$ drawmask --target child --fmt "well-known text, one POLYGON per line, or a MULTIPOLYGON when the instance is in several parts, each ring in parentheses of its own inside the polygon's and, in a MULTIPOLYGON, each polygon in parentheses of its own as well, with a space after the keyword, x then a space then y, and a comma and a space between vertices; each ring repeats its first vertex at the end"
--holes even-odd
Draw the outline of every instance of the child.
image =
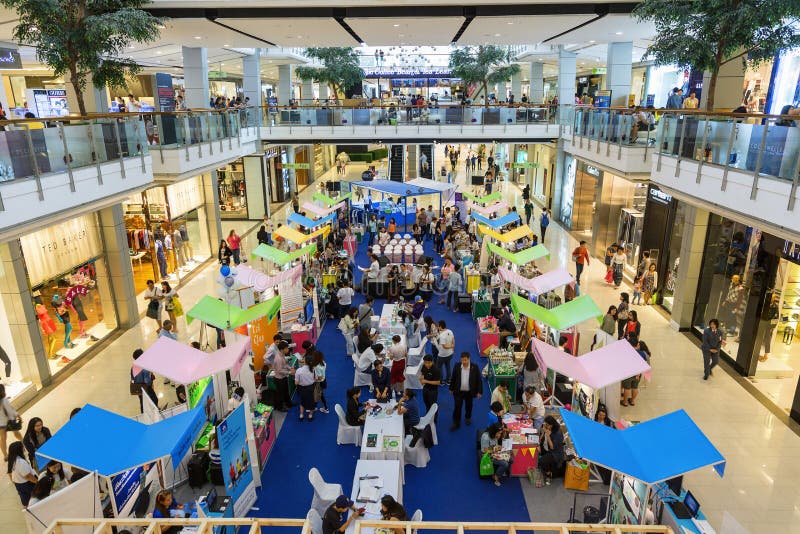
POLYGON ((641 304, 642 296, 641 289, 642 291, 642 282, 641 277, 634 282, 633 287, 633 296, 630 304, 641 304), (638 303, 637 301, 638 298, 638 303))

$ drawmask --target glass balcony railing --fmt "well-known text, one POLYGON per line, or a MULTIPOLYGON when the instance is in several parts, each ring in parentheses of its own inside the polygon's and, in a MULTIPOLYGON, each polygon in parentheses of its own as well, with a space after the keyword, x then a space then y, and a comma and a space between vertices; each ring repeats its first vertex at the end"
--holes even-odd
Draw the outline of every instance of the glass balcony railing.
MULTIPOLYGON (((640 108, 597 108, 586 106, 570 106, 573 110, 571 115, 572 121, 573 135, 614 144, 648 148, 655 145, 657 130, 656 110, 640 108)), ((565 114, 568 118, 570 114, 565 114)))
POLYGON ((800 116, 756 115, 677 110, 665 112, 660 118, 657 131, 658 151, 661 156, 675 157, 752 173, 754 178, 764 176, 791 181, 796 188, 800 167, 800 116))
POLYGON ((547 105, 481 106, 471 106, 451 105, 416 107, 397 105, 387 105, 357 108, 331 105, 298 105, 294 106, 277 106, 264 109, 263 124, 269 126, 384 126, 411 125, 452 125, 475 126, 528 124, 556 124, 556 108, 547 105))

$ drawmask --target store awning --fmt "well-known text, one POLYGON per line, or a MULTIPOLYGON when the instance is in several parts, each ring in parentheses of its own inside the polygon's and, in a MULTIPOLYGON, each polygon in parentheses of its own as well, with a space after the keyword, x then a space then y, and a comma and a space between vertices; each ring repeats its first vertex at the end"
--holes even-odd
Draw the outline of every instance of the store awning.
POLYGON ((399 182, 383 179, 381 180, 346 182, 352 187, 358 187, 400 197, 416 196, 434 194, 440 194, 442 191, 429 186, 413 185, 409 182, 399 182))
POLYGON ((485 207, 471 201, 467 201, 467 209, 475 211, 487 217, 492 214, 504 208, 508 208, 508 204, 503 200, 500 201, 485 207))
POLYGON ((549 250, 542 244, 537 245, 515 253, 501 247, 492 243, 487 243, 488 250, 518 266, 527 264, 540 258, 545 257, 549 258, 549 250))
POLYGON ((40 466, 46 464, 48 460, 56 460, 89 472, 95 471, 104 476, 111 476, 145 464, 151 463, 168 456, 172 456, 172 463, 176 468, 182 459, 176 452, 186 451, 182 443, 191 443, 205 425, 205 413, 203 408, 199 407, 152 424, 144 424, 92 405, 87 404, 44 444, 36 451, 40 466))
POLYGON ((479 204, 486 204, 491 202, 498 201, 502 199, 502 193, 498 191, 492 193, 483 197, 479 197, 467 191, 462 191, 461 195, 465 198, 479 204))
POLYGON ((498 273, 501 279, 525 290, 532 294, 537 296, 568 284, 574 282, 574 279, 570 273, 564 269, 556 269, 533 278, 527 278, 502 266, 498 268, 498 273))
POLYGON ((321 193, 315 193, 312 197, 313 200, 317 200, 321 201, 329 206, 333 206, 337 204, 342 203, 351 198, 352 193, 348 193, 334 198, 328 196, 321 193))
POLYGON ((442 193, 451 192, 457 188, 457 184, 437 181, 425 178, 415 178, 404 183, 417 187, 421 187, 427 189, 432 189, 442 193))
POLYGON ((323 225, 328 224, 335 218, 335 214, 332 213, 321 217, 317 219, 311 219, 299 213, 291 213, 287 218, 287 222, 297 224, 309 229, 319 227, 323 225))
POLYGON ((486 225, 496 230, 511 223, 516 223, 521 220, 517 212, 511 212, 501 217, 491 219, 479 213, 474 213, 471 215, 478 223, 486 225))
POLYGON ((480 225, 479 228, 481 232, 494 238, 503 243, 510 243, 526 237, 532 238, 533 234, 532 230, 526 225, 524 224, 506 232, 501 233, 485 225, 480 225))
POLYGON ((247 309, 242 309, 234 305, 230 305, 220 299, 205 295, 196 305, 186 312, 187 325, 196 319, 221 329, 235 329, 261 317, 265 316, 271 321, 280 310, 281 302, 281 297, 277 296, 267 301, 255 305, 247 309))
POLYGON ((626 339, 620 340, 593 351, 577 357, 565 352, 560 348, 534 338, 533 343, 533 352, 544 372, 548 369, 552 369, 565 376, 595 389, 599 389, 637 375, 641 374, 650 370, 650 366, 637 352, 626 339))
POLYGON ((320 235, 326 236, 331 230, 330 225, 324 226, 308 234, 305 234, 289 227, 287 224, 277 229, 273 234, 273 236, 278 236, 283 238, 298 245, 302 244, 315 238, 320 235))
POLYGON ((511 308, 517 316, 521 314, 545 324, 557 330, 564 330, 593 318, 599 322, 603 314, 589 295, 583 295, 551 309, 547 309, 532 302, 518 295, 511 295, 511 308))
POLYGON ((293 261, 302 256, 307 254, 312 255, 316 252, 317 248, 316 242, 291 252, 286 252, 272 246, 265 244, 261 244, 251 252, 251 257, 256 258, 256 257, 264 259, 280 265, 284 265, 293 261))
POLYGON ((345 201, 327 208, 323 208, 316 205, 308 202, 304 202, 301 207, 303 210, 308 211, 318 216, 327 216, 335 212, 346 205, 345 201))
POLYGON ((297 265, 279 273, 277 275, 271 276, 247 266, 241 265, 235 267, 235 276, 237 281, 244 287, 251 287, 260 293, 289 280, 296 282, 301 278, 303 266, 298 263, 297 265))
POLYGON ((206 352, 165 337, 161 337, 154 343, 137 359, 133 362, 132 369, 134 376, 144 369, 165 377, 179 384, 189 384, 223 371, 240 368, 251 347, 250 338, 245 336, 212 353, 206 352))
POLYGON ((712 465, 719 476, 724 476, 726 460, 685 411, 680 410, 619 430, 595 422, 585 417, 562 408, 560 412, 578 457, 637 479, 648 484, 655 484, 712 465))

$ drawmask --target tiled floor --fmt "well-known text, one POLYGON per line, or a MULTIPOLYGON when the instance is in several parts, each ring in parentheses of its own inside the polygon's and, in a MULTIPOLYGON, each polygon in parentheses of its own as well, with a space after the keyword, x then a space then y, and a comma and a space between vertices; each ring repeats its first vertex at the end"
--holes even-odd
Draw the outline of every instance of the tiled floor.
MULTIPOLYGON (((796 481, 800 478, 800 438, 746 392, 735 379, 721 370, 707 382, 702 381, 701 355, 693 342, 683 334, 675 332, 661 313, 648 307, 638 306, 643 338, 652 349, 653 380, 640 393, 636 407, 621 408, 623 417, 632 420, 646 420, 680 408, 686 409, 727 459, 726 476, 721 479, 709 468, 689 474, 683 482, 698 498, 712 525, 718 529, 732 518, 751 533, 800 533, 800 492, 796 481)), ((139 410, 136 399, 128 395, 126 387, 132 350, 154 341, 153 321, 144 320, 141 324, 123 334, 89 362, 26 411, 25 417, 40 416, 54 432, 64 423, 71 408, 89 402, 122 414, 133 415, 139 410)), ((618 292, 604 282, 605 269, 600 261, 593 261, 584 275, 582 292, 590 295, 602 309, 618 301, 618 292)), ((569 260, 576 241, 554 223, 548 231, 545 244, 551 251, 551 260, 539 262, 545 271, 557 266, 574 269, 569 260)), ((0 485, 0 522, 3 532, 24 532, 24 524, 17 495, 6 476, 0 485)), ((178 290, 186 305, 215 290, 213 277, 217 265, 211 264, 178 290)), ((196 322, 189 329, 181 319, 179 339, 188 342, 198 335, 196 322)), ((586 352, 596 325, 582 324, 581 352, 586 352)), ((530 510, 542 489, 534 489, 525 481, 521 482, 530 510)), ((569 510, 554 510, 552 517, 533 514, 532 520, 564 521, 569 510)), ((521 206, 518 188, 507 184, 503 189, 508 200, 521 206)), ((164 402, 173 401, 171 388, 165 391, 157 384, 164 402)), ((361 168, 351 164, 348 179, 360 177, 361 168)), ((254 233, 244 241, 245 250, 251 250, 254 245, 254 233)), ((313 186, 303 192, 301 200, 309 199, 315 190, 313 186)), ((244 232, 248 223, 236 222, 237 230, 244 232)), ((285 219, 287 207, 275 219, 285 219)), ((459 179, 464 180, 462 163, 459 179)), ((223 222, 225 230, 233 223, 223 222)), ((604 487, 591 488, 602 491, 604 487)))

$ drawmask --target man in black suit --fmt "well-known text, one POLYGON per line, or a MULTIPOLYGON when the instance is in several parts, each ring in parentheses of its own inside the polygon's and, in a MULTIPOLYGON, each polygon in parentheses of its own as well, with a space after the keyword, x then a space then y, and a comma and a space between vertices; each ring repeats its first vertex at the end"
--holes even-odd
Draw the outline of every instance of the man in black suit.
POLYGON ((474 398, 480 398, 483 392, 483 388, 482 379, 479 368, 476 364, 472 363, 468 352, 462 352, 459 363, 454 367, 450 384, 450 390, 454 397, 454 402, 453 423, 449 430, 457 430, 460 426, 461 412, 462 404, 466 404, 465 413, 466 424, 470 425, 474 398))

